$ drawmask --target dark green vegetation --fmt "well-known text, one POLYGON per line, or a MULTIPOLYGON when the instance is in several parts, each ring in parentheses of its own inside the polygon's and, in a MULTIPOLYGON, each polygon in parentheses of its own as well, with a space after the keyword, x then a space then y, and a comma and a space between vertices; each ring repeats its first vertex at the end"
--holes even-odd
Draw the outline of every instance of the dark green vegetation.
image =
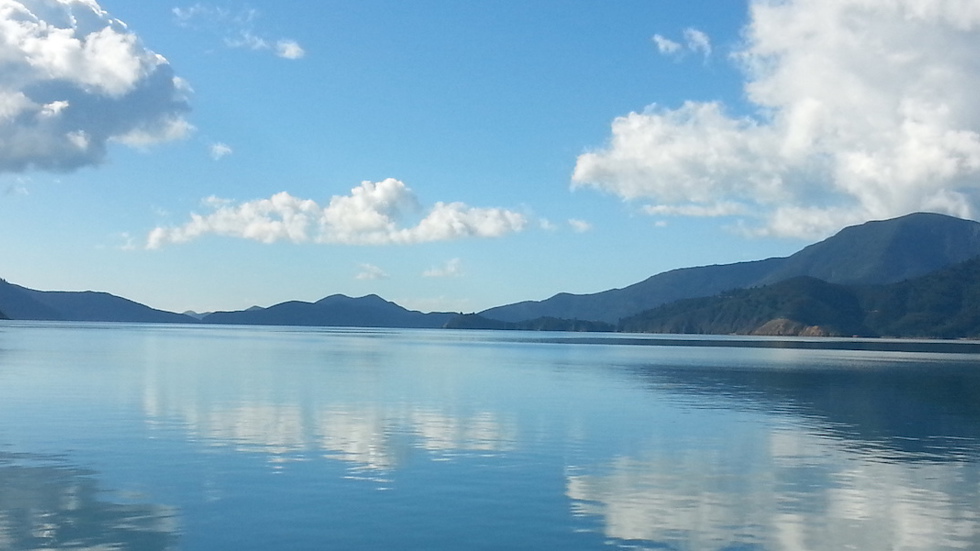
POLYGON ((622 320, 619 329, 630 332, 839 336, 880 336, 946 338, 980 338, 980 256, 921 277, 887 285, 869 286, 831 284, 811 277, 799 277, 762 287, 730 291, 714 297, 689 299, 668 304, 622 320))
POLYGON ((430 313, 411 311, 375 295, 354 298, 335 294, 315 302, 289 301, 266 308, 254 307, 241 311, 186 315, 160 311, 108 293, 36 291, 0 280, 0 310, 12 319, 35 320, 271 325, 543 330, 566 331, 615 331, 714 334, 816 335, 980 338, 980 260, 969 260, 980 256, 980 223, 937 214, 921 213, 850 227, 789 257, 682 269, 662 273, 630 286, 588 295, 559 294, 544 301, 530 301, 492 308, 478 314, 430 313))
POLYGON ((623 319, 619 329, 629 332, 681 333, 690 334, 849 335, 866 335, 870 333, 863 325, 864 316, 857 298, 848 287, 827 283, 819 279, 803 276, 764 287, 729 291, 717 296, 681 300, 623 319))
POLYGON ((443 326, 448 329, 487 329, 510 330, 545 331, 603 332, 616 331, 616 326, 610 323, 581 320, 574 320, 545 317, 517 322, 506 322, 487 318, 477 314, 456 315, 443 326))
POLYGON ((479 313, 484 317, 511 322, 547 316, 560 318, 597 320, 611 323, 661 305, 683 299, 712 296, 729 290, 765 285, 799 276, 809 276, 833 283, 848 285, 871 285, 892 283, 926 274, 949 265, 980 255, 980 223, 937 214, 917 213, 889 220, 872 222, 846 228, 824 241, 808 246, 792 256, 731 264, 678 269, 658 274, 628 287, 584 295, 560 294, 543 301, 528 301, 492 308, 479 313))

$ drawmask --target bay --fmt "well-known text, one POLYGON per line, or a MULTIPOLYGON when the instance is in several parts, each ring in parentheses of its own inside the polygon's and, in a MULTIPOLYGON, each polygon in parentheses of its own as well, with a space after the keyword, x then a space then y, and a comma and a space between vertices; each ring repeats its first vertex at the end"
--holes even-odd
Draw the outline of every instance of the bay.
POLYGON ((876 342, 675 337, 469 331, 224 327, 6 322, 0 325, 0 549, 673 549, 683 550, 980 549, 980 357, 970 343, 903 343, 890 348, 876 342))

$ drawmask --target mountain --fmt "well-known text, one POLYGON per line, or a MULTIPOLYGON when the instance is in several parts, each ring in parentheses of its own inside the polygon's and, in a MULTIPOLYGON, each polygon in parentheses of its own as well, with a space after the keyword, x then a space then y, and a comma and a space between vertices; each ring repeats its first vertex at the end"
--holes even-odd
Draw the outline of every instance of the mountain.
POLYGON ((688 299, 664 305, 622 320, 619 329, 632 332, 841 336, 876 336, 942 338, 980 338, 980 256, 920 277, 886 285, 839 285, 808 277, 798 277, 762 287, 730 291, 715 297, 688 299))
POLYGON ((559 294, 542 301, 527 301, 491 308, 478 313, 484 317, 500 321, 515 322, 542 317, 604 321, 611 323, 646 310, 681 299, 712 296, 729 290, 764 285, 800 276, 808 276, 832 283, 869 285, 890 283, 922 275, 980 254, 980 223, 934 213, 916 213, 893 219, 871 222, 846 228, 826 240, 809 246, 791 256, 731 264, 685 268, 661 273, 633 285, 592 294, 559 294))
POLYGON ((40 291, 27 288, 0 280, 0 307, 11 319, 24 320, 81 321, 141 322, 150 323, 191 323, 197 321, 187 316, 155 309, 109 293, 86 291, 82 292, 40 291))
POLYGON ((870 331, 863 326, 864 314, 857 296, 850 287, 833 284, 807 276, 799 276, 770 285, 756 288, 731 290, 717 296, 686 299, 666 304, 621 320, 619 329, 628 332, 678 333, 685 334, 758 334, 781 335, 871 335, 870 331))
POLYGON ((31 290, 0 280, 0 306, 9 318, 14 319, 37 320, 65 320, 64 315, 35 299, 31 290))
POLYGON ((917 213, 889 220, 871 222, 843 229, 833 237, 809 246, 782 261, 777 269, 760 282, 765 284, 803 275, 817 278, 828 282, 849 285, 868 285, 892 283, 917 277, 980 255, 980 223, 934 213, 917 213))
POLYGON ((373 294, 357 298, 336 294, 315 302, 289 301, 266 308, 252 308, 243 311, 217 312, 203 316, 202 322, 212 324, 275 325, 314 326, 400 327, 405 328, 439 328, 458 314, 452 313, 424 313, 409 310, 373 294))

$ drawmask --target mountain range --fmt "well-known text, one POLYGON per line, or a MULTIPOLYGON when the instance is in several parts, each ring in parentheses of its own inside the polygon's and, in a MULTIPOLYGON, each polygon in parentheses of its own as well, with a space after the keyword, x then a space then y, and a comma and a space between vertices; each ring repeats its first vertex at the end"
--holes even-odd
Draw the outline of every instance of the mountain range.
POLYGON ((542 301, 528 301, 491 308, 478 313, 485 318, 513 322, 543 317, 592 320, 616 323, 621 319, 664 304, 683 299, 710 296, 734 289, 761 286, 799 276, 807 276, 838 284, 887 284, 926 274, 946 266, 980 255, 980 223, 933 213, 916 213, 897 218, 848 227, 828 239, 809 246, 788 257, 745 262, 678 269, 658 274, 628 287, 581 295, 561 293, 542 301))
POLYGON ((315 302, 289 301, 266 308, 254 307, 240 311, 217 312, 194 316, 157 310, 124 298, 101 292, 38 291, 0 280, 0 308, 10 319, 23 320, 209 324, 321 326, 401 327, 408 328, 438 328, 444 326, 457 313, 424 313, 409 310, 375 295, 353 298, 342 295, 332 295, 315 302))
POLYGON ((424 313, 410 310, 373 294, 357 298, 334 294, 313 303, 298 301, 289 301, 266 308, 254 307, 243 311, 215 312, 203 316, 200 322, 211 324, 273 325, 323 326, 391 327, 414 328, 441 328, 458 313, 424 313))
MULTIPOLYGON (((801 327, 815 327, 838 334, 888 334, 888 328, 867 317, 868 305, 877 304, 878 311, 891 312, 892 302, 905 300, 907 315, 922 306, 890 285, 937 272, 980 255, 980 223, 938 214, 920 213, 849 227, 790 256, 730 264, 685 268, 661 273, 627 287, 588 294, 561 293, 543 301, 528 301, 500 306, 465 316, 451 313, 425 313, 409 310, 375 295, 354 298, 335 294, 315 302, 289 301, 265 308, 253 307, 246 310, 189 315, 157 310, 118 296, 99 292, 38 291, 0 280, 0 310, 12 319, 35 320, 324 326, 501 328, 506 329, 609 330, 621 329, 638 331, 751 332, 772 321, 769 331, 802 331, 801 327), (766 301, 805 297, 805 319, 771 317, 787 310, 736 309, 731 299, 723 307, 708 300, 717 295, 755 303, 767 292, 766 301), (744 316, 742 321, 714 326, 695 316, 681 324, 680 311, 714 312, 715 316, 744 316), (806 317, 819 310, 829 318, 806 317), (690 299, 705 299, 701 302, 679 302, 690 299), (728 314, 718 314, 715 309, 722 308, 728 314)), ((966 268, 948 273, 945 280, 980 277, 966 268)))
POLYGON ((623 319, 618 327, 623 331, 637 332, 701 334, 748 334, 786 336, 845 336, 951 338, 980 338, 980 256, 919 277, 886 285, 838 285, 804 275, 761 287, 734 290, 712 297, 681 300, 623 319))

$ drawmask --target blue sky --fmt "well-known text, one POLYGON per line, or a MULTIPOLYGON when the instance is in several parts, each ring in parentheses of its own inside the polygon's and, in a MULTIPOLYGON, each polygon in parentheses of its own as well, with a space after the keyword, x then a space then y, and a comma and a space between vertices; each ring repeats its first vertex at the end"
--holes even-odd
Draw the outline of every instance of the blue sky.
POLYGON ((565 291, 583 293, 624 286, 669 269, 787 255, 850 224, 928 209, 975 219, 980 181, 980 112, 973 95, 980 84, 980 2, 947 0, 595 1, 130 2, 119 0, 0 0, 0 277, 36 289, 109 291, 162 309, 207 311, 370 292, 420 310, 471 311, 565 291))

